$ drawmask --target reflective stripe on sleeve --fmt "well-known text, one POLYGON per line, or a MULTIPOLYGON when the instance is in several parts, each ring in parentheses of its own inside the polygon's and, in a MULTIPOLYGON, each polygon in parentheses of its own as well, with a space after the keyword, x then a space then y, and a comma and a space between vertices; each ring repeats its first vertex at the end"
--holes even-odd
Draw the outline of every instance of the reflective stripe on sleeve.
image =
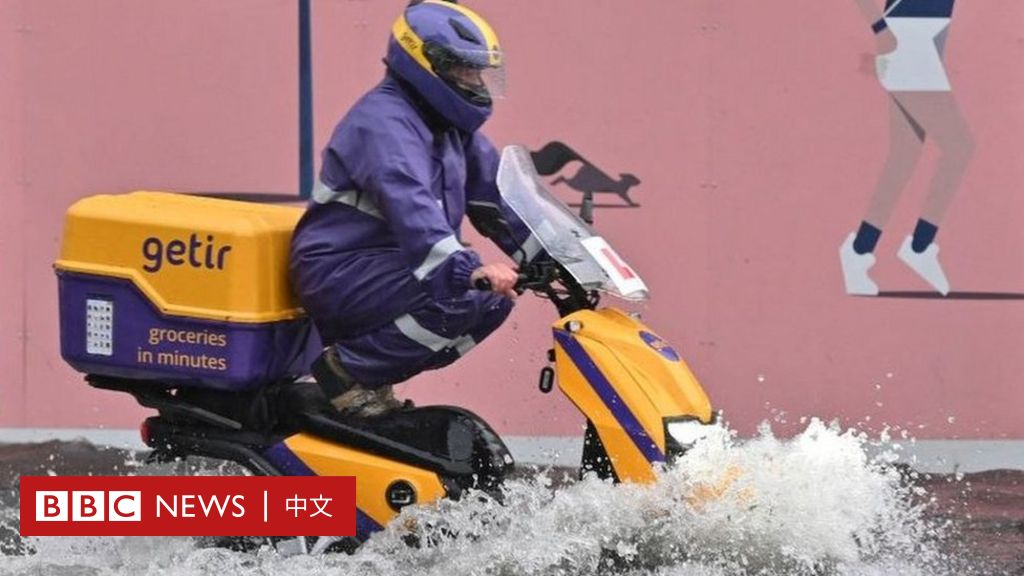
POLYGON ((418 280, 422 280, 445 261, 448 257, 457 252, 463 250, 463 247, 454 234, 446 237, 435 243, 431 248, 427 256, 418 268, 414 271, 414 275, 418 280))
POLYGON ((326 204, 334 202, 345 204, 354 208, 368 215, 380 219, 384 218, 375 204, 367 195, 354 190, 350 190, 334 191, 319 179, 312 193, 312 199, 319 204, 326 204))
POLYGON ((469 352, 477 343, 471 336, 467 335, 455 340, 453 344, 460 356, 462 356, 469 352))
POLYGON ((450 348, 457 350, 460 356, 465 354, 477 344, 470 335, 464 335, 454 339, 449 339, 433 332, 421 326, 411 314, 405 314, 394 321, 395 325, 402 334, 411 340, 435 352, 450 348))

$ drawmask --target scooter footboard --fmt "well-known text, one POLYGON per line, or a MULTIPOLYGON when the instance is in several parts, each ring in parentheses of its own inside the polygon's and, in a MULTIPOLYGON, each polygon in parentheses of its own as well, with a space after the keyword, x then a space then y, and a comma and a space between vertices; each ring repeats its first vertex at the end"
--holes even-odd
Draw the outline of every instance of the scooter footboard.
POLYGON ((309 414, 303 419, 302 432, 286 438, 266 451, 267 459, 286 474, 305 475, 351 475, 357 478, 357 533, 362 539, 387 524, 406 506, 433 502, 443 498, 459 499, 467 489, 479 489, 498 497, 500 484, 513 466, 513 460, 506 447, 487 425, 473 414, 457 408, 433 406, 402 410, 387 416, 353 424, 324 414, 309 414))
POLYGON ((515 465, 510 452, 494 431, 476 415, 460 408, 441 406, 401 409, 385 416, 364 420, 343 417, 331 408, 315 383, 283 381, 255 391, 239 392, 188 389, 174 390, 152 386, 151 382, 93 376, 88 381, 95 387, 131 393, 142 405, 159 410, 159 415, 147 419, 142 427, 143 439, 153 450, 150 460, 171 461, 193 455, 238 463, 255 475, 349 475, 357 478, 357 533, 362 540, 392 520, 405 506, 433 502, 442 498, 459 499, 467 489, 478 489, 500 498, 500 484, 515 465))

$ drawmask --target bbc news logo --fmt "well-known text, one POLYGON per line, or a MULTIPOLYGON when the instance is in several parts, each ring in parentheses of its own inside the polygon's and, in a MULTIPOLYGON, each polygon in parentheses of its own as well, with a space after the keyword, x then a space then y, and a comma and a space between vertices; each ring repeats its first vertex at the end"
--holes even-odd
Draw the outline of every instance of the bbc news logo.
POLYGON ((25 536, 76 536, 169 535, 188 536, 355 535, 355 477, 21 477, 21 534, 25 536))
POLYGON ((120 521, 141 522, 141 505, 142 495, 141 491, 40 491, 35 492, 35 521, 40 522, 87 522, 120 521))

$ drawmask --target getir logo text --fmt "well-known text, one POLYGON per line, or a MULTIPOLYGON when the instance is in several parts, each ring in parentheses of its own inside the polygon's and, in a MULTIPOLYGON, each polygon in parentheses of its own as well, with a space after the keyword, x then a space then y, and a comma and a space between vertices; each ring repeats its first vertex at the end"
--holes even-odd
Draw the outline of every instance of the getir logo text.
POLYGON ((21 534, 27 536, 179 535, 206 536, 249 535, 284 535, 307 536, 328 534, 342 536, 355 535, 355 477, 22 477, 20 483, 21 534))

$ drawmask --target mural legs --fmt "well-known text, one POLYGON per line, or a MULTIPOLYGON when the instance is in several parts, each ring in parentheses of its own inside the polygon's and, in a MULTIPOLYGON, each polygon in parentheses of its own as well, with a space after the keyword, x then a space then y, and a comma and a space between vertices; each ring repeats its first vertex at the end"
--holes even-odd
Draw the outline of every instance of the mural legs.
POLYGON ((867 274, 874 261, 873 253, 879 238, 916 167, 926 138, 935 144, 940 153, 936 170, 930 181, 927 197, 912 235, 906 237, 897 254, 900 260, 943 295, 949 293, 949 283, 938 259, 939 248, 934 239, 953 197, 958 189, 974 151, 974 140, 951 91, 890 92, 890 134, 889 151, 860 228, 839 248, 847 294, 874 295, 878 293, 877 287, 867 274))

